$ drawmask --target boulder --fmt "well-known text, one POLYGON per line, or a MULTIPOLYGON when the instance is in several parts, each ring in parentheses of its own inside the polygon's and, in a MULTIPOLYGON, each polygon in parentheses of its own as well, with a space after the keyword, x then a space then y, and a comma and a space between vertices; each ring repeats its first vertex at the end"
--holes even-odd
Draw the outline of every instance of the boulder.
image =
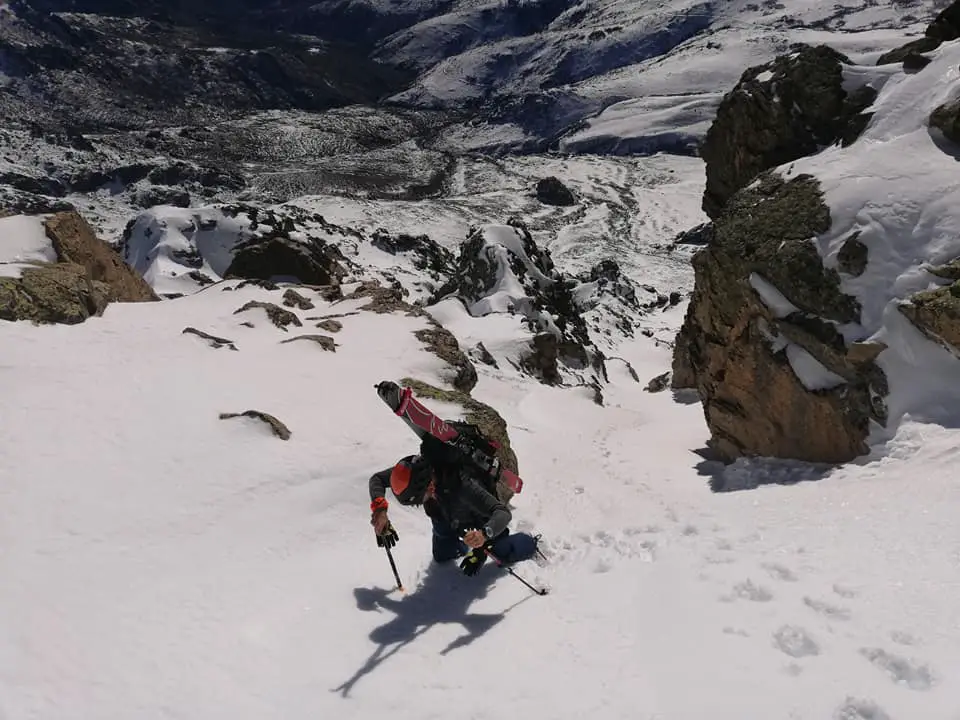
POLYGON ((835 327, 860 320, 858 301, 840 291, 838 272, 825 268, 812 239, 830 229, 830 215, 815 177, 801 175, 788 181, 770 172, 732 197, 715 222, 715 241, 694 256, 695 288, 674 352, 673 388, 697 387, 711 435, 710 446, 728 462, 742 456, 769 456, 819 462, 845 462, 867 451, 866 439, 871 422, 886 423, 887 380, 870 353, 847 345, 835 327))
POLYGON ((761 172, 813 153, 837 142, 851 144, 865 127, 869 116, 862 113, 877 97, 873 88, 863 87, 849 93, 845 90, 842 66, 850 62, 844 55, 826 46, 798 46, 797 51, 766 64, 748 69, 733 90, 725 95, 705 139, 701 154, 706 163, 707 184, 703 200, 703 210, 714 219, 736 191, 746 186, 761 172))
POLYGON ((538 200, 545 204, 556 206, 570 206, 576 204, 576 199, 572 191, 557 177, 550 176, 539 180, 536 187, 536 195, 538 200))
POLYGON ((234 351, 238 350, 233 341, 210 334, 192 327, 186 327, 181 334, 192 334, 208 342, 209 346, 215 349, 226 347, 234 351))
POLYGON ((315 334, 307 334, 294 337, 281 341, 281 344, 304 340, 315 343, 320 346, 323 350, 330 352, 336 352, 337 343, 330 337, 325 335, 315 334))
POLYGON ((953 100, 939 106, 932 111, 928 122, 930 127, 939 130, 943 136, 953 143, 960 144, 960 100, 953 100))
POLYGON ((296 291, 295 289, 289 288, 284 292, 282 300, 284 305, 288 307, 296 307, 302 310, 307 310, 314 309, 315 306, 313 302, 296 291))

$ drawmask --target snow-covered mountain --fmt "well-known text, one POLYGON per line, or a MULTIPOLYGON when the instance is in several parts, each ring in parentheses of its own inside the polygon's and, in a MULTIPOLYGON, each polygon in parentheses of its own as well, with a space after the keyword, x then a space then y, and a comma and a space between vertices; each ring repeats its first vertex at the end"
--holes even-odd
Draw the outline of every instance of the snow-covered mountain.
POLYGON ((957 372, 960 345, 954 166, 960 135, 956 87, 960 4, 928 27, 945 2, 565 2, 197 2, 193 5, 117 0, 0 2, 0 9, 0 440, 0 719, 467 717, 846 720, 960 720, 957 372), (547 563, 520 563, 517 574, 551 593, 538 597, 491 562, 473 579, 431 562, 428 519, 390 500, 402 593, 369 527, 368 477, 418 447, 371 387, 384 378, 403 383, 441 416, 485 423, 526 482, 511 502, 514 529, 542 533, 547 563))

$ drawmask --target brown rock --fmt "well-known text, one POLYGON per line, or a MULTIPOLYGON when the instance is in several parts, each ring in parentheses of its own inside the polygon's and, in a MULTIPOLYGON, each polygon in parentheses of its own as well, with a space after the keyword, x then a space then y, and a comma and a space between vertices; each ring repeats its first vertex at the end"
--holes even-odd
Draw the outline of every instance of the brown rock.
POLYGON ((320 346, 323 349, 330 352, 335 352, 337 346, 333 338, 324 335, 314 334, 310 334, 308 335, 302 335, 294 337, 281 341, 281 344, 284 344, 296 341, 305 340, 314 342, 320 346))
POLYGON ((461 349, 455 337, 449 331, 434 322, 433 327, 416 331, 415 336, 426 346, 429 351, 455 368, 457 374, 450 380, 453 387, 464 393, 469 394, 475 386, 478 380, 476 369, 461 349))
POLYGON ((91 317, 101 315, 110 302, 111 288, 104 283, 91 280, 83 267, 73 263, 38 264, 24 269, 20 278, 0 277, 0 319, 11 321, 27 320, 36 323, 52 323, 75 324, 80 323, 91 317))
POLYGON ((928 337, 942 345, 955 354, 960 355, 960 280, 948 286, 916 294, 910 298, 908 302, 899 305, 897 309, 928 337))
POLYGON ((274 416, 267 413, 255 410, 248 410, 241 413, 222 413, 218 416, 220 420, 242 417, 248 417, 257 419, 262 421, 268 425, 275 436, 283 440, 289 440, 292 434, 286 425, 274 416))
POLYGON ((342 329, 343 325, 336 320, 332 319, 327 319, 322 321, 316 325, 317 328, 326 330, 326 331, 334 333, 338 332, 342 329))
POLYGON ((289 288, 284 293, 282 300, 284 305, 288 307, 296 307, 302 310, 307 310, 314 309, 315 305, 312 301, 306 298, 291 288, 289 288))
POLYGON ((233 313, 236 314, 252 309, 261 308, 265 310, 268 317, 275 326, 287 332, 287 326, 292 325, 297 327, 301 327, 302 323, 297 315, 274 304, 258 301, 250 301, 233 313))
POLYGON ((868 260, 868 249, 866 245, 859 240, 860 232, 858 231, 853 233, 845 240, 838 253, 837 257, 839 268, 841 271, 854 276, 859 276, 865 271, 868 260))
POLYGON ((51 241, 60 262, 70 262, 84 267, 91 280, 105 283, 110 289, 110 301, 125 302, 151 301, 159 299, 146 281, 129 266, 122 259, 109 245, 97 238, 89 224, 76 212, 60 212, 47 219, 44 224, 47 236, 51 241))
POLYGON ((217 349, 223 347, 227 347, 232 350, 237 351, 238 349, 232 341, 209 334, 192 327, 187 327, 182 332, 182 334, 193 334, 207 341, 212 348, 217 349))

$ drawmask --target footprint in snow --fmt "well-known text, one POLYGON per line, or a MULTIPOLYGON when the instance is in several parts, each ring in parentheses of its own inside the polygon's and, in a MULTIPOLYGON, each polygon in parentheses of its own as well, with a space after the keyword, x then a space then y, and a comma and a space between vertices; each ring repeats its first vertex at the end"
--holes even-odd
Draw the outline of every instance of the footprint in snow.
POLYGON ((878 668, 887 672, 894 683, 906 686, 914 690, 929 690, 935 682, 935 676, 927 665, 916 664, 900 656, 889 653, 880 648, 862 648, 859 653, 878 668))
POLYGON ((833 716, 834 720, 891 720, 890 716, 872 701, 848 697, 844 702, 835 712, 833 716))
POLYGON ((813 637, 802 627, 797 626, 783 625, 773 635, 773 645, 782 652, 794 658, 819 655, 820 647, 813 637))
POLYGON ((839 596, 847 599, 851 599, 858 596, 858 591, 852 588, 839 584, 834 584, 832 590, 839 596))
POLYGON ((903 631, 895 630, 890 632, 891 639, 895 642, 902 645, 911 646, 919 644, 919 640, 911 634, 903 631))
POLYGON ((788 568, 782 565, 771 563, 766 563, 761 566, 773 579, 786 582, 795 582, 797 579, 796 575, 788 568))
POLYGON ((721 600, 728 602, 738 599, 744 599, 756 602, 767 602, 773 599, 773 595, 769 590, 762 586, 755 585, 751 580, 746 580, 734 586, 730 595, 722 596, 721 600))
POLYGON ((850 620, 850 612, 848 609, 832 605, 826 602, 818 600, 808 597, 804 597, 803 603, 815 611, 831 619, 840 620, 850 620))
POLYGON ((723 632, 724 634, 740 636, 741 637, 750 637, 749 633, 745 630, 739 628, 735 628, 728 626, 723 628, 723 632))

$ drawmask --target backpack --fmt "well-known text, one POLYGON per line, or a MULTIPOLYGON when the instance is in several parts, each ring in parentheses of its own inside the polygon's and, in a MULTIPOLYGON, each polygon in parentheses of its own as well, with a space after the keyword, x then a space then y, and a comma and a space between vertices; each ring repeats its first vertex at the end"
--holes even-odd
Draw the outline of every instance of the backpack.
POLYGON ((514 493, 499 480, 501 465, 497 453, 500 447, 498 443, 487 438, 475 424, 462 421, 444 421, 458 432, 457 437, 451 442, 444 442, 428 434, 421 439, 420 454, 433 465, 442 484, 447 486, 439 490, 456 491, 464 473, 473 478, 506 506, 514 493))

